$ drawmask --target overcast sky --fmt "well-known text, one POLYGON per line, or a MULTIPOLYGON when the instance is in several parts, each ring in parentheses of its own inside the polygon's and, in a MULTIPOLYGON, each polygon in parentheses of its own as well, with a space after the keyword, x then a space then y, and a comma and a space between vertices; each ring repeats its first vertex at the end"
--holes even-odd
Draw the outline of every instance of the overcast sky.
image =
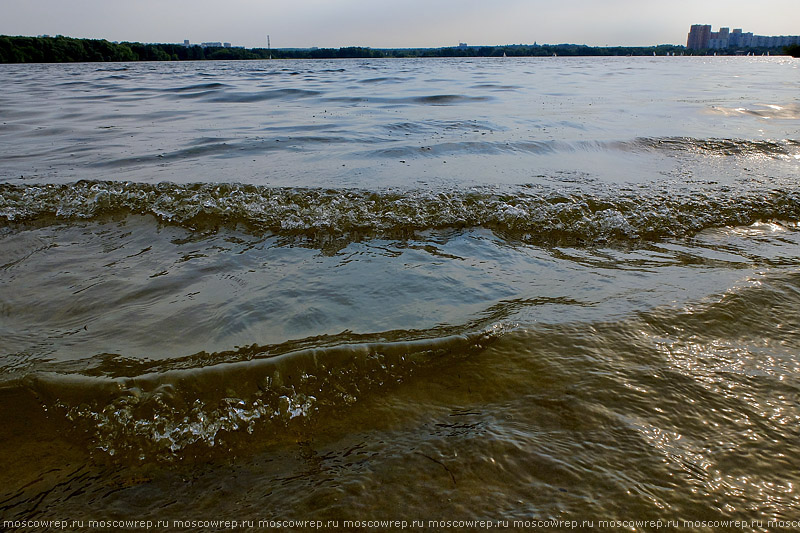
POLYGON ((0 34, 11 35, 61 34, 73 37, 102 38, 112 41, 181 42, 225 41, 248 47, 264 47, 269 33, 273 47, 336 47, 357 45, 375 47, 428 47, 451 46, 464 42, 475 45, 529 44, 533 43, 643 46, 659 44, 685 44, 689 26, 696 23, 739 28, 761 35, 800 35, 800 0, 677 0, 656 2, 645 0, 217 0, 0 0, 0 34))

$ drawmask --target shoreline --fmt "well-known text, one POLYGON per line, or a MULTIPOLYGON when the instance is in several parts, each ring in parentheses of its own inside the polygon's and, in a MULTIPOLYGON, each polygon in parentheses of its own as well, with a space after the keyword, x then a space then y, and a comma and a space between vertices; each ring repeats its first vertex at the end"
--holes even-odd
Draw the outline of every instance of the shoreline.
POLYGON ((668 44, 635 47, 615 46, 598 47, 573 44, 555 44, 469 46, 422 48, 375 48, 356 46, 336 48, 303 49, 287 48, 272 49, 262 48, 186 46, 182 44, 160 43, 151 44, 131 42, 116 43, 105 40, 64 37, 36 37, 0 35, 0 63, 40 63, 172 61, 303 59, 429 58, 519 57, 551 57, 555 56, 580 57, 671 56, 703 56, 791 55, 791 50, 776 48, 753 48, 712 51, 708 50, 688 50, 685 46, 668 44))

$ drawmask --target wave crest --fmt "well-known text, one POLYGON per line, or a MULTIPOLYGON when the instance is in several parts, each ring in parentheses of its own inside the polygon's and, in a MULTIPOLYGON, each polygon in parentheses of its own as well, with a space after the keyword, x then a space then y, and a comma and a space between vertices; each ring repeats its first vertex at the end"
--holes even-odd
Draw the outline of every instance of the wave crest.
POLYGON ((206 454, 217 445, 233 446, 257 432, 268 440, 280 439, 292 430, 313 423, 318 416, 328 415, 354 403, 371 391, 401 383, 415 372, 482 351, 504 333, 505 326, 497 324, 480 331, 430 339, 362 344, 349 344, 308 349, 249 360, 145 374, 135 377, 113 378, 72 374, 41 373, 28 376, 23 383, 43 404, 61 412, 95 447, 109 454, 138 459, 174 460, 177 452, 190 449, 197 454, 206 454))
POLYGON ((670 189, 650 187, 629 188, 602 194, 529 186, 513 191, 499 192, 491 187, 476 187, 465 190, 368 191, 353 189, 285 188, 238 184, 151 184, 103 181, 82 181, 64 185, 22 185, 0 184, 0 218, 8 223, 92 219, 121 212, 152 215, 165 222, 193 228, 212 229, 221 225, 241 225, 254 231, 293 235, 347 237, 355 235, 397 236, 411 232, 445 228, 484 227, 505 235, 535 243, 586 244, 620 241, 652 240, 690 235, 707 228, 734 225, 748 225, 760 220, 800 220, 800 192, 781 190, 749 190, 743 193, 724 187, 713 191, 670 189))

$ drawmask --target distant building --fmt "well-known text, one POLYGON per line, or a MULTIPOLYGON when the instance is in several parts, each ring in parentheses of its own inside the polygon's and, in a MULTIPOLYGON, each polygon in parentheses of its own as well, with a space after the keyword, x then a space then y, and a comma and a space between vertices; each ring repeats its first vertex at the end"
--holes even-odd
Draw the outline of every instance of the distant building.
POLYGON ((468 44, 464 42, 460 42, 458 46, 459 49, 464 49, 468 48, 468 44))
POLYGON ((736 47, 747 48, 753 46, 752 43, 753 36, 752 32, 747 33, 743 33, 741 29, 734 29, 729 38, 728 47, 736 47))
POLYGON ((208 47, 222 47, 224 43, 220 42, 204 42, 199 45, 205 48, 208 47))
POLYGON ((183 42, 183 44, 185 47, 189 47, 190 45, 190 41, 187 39, 186 38, 183 42))
POLYGON ((794 44, 800 44, 800 36, 765 36, 755 35, 751 32, 745 33, 739 27, 731 32, 729 28, 723 27, 717 32, 711 32, 711 25, 691 25, 687 41, 687 48, 691 50, 702 50, 706 49, 717 50, 722 50, 730 48, 777 48, 794 44))
POLYGON ((223 45, 225 48, 231 48, 231 44, 230 42, 227 42, 223 43, 223 45))
POLYGON ((696 49, 696 50, 708 48, 708 44, 711 36, 711 25, 691 25, 689 35, 688 33, 687 48, 690 49, 696 49))
POLYGON ((723 48, 727 48, 728 43, 730 34, 730 29, 726 27, 721 29, 717 32, 711 32, 709 42, 708 40, 707 48, 719 49, 723 48))

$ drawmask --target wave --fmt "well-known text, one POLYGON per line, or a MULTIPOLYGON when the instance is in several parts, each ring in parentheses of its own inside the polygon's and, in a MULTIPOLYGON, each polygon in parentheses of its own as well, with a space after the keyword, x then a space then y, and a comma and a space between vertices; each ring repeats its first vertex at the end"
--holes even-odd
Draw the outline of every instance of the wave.
POLYGON ((201 455, 223 442, 227 445, 256 433, 279 438, 293 427, 306 425, 352 404, 368 393, 400 383, 416 372, 482 351, 503 334, 504 326, 496 325, 476 332, 415 340, 325 345, 272 355, 272 348, 254 346, 239 350, 234 354, 218 354, 223 358, 234 356, 244 360, 203 365, 205 358, 214 359, 214 354, 198 354, 192 357, 194 366, 124 377, 38 372, 0 388, 2 395, 19 395, 20 389, 31 391, 46 410, 53 410, 74 424, 79 434, 88 435, 92 446, 114 456, 169 460, 174 459, 177 452, 188 449, 201 455))
POLYGON ((632 149, 639 148, 699 153, 708 155, 735 156, 763 155, 770 156, 790 156, 797 157, 800 146, 800 141, 792 140, 777 141, 769 140, 719 139, 697 139, 689 137, 670 137, 666 138, 640 138, 629 144, 632 149))
POLYGON ((427 373, 439 373, 489 349, 498 353, 527 350, 550 357, 573 357, 574 350, 594 350, 611 358, 622 349, 634 354, 652 353, 666 361, 673 380, 677 378, 697 389, 726 392, 758 375, 791 396, 792 385, 782 383, 786 375, 796 371, 796 308, 800 299, 800 278, 795 272, 776 272, 753 283, 747 283, 681 308, 670 305, 610 321, 525 325, 496 322, 484 327, 473 324, 450 330, 397 331, 371 335, 338 334, 271 346, 252 346, 215 354, 201 353, 167 362, 127 361, 120 356, 96 356, 101 363, 78 373, 39 371, 0 386, 3 407, 16 410, 14 419, 25 419, 20 409, 46 410, 55 424, 70 423, 73 431, 91 447, 123 461, 169 461, 206 457, 247 448, 255 442, 272 442, 295 438, 376 393, 385 393, 427 373))
POLYGON ((393 190, 371 191, 354 189, 286 188, 239 184, 155 184, 103 181, 82 181, 70 184, 24 185, 0 184, 0 223, 57 223, 73 220, 89 220, 120 213, 149 214, 163 221, 194 229, 211 229, 224 225, 242 225, 250 231, 316 237, 398 236, 431 229, 480 227, 535 244, 588 244, 656 240, 693 235, 706 228, 747 225, 768 220, 800 221, 800 190, 717 187, 710 189, 686 189, 679 187, 634 186, 596 190, 530 185, 507 191, 491 187, 439 190, 393 190))
POLYGON ((435 95, 426 95, 402 97, 368 96, 339 96, 327 97, 323 100, 333 103, 357 104, 365 102, 384 104, 389 106, 418 105, 444 106, 487 102, 492 100, 492 97, 486 96, 472 96, 456 94, 439 94, 435 95))

